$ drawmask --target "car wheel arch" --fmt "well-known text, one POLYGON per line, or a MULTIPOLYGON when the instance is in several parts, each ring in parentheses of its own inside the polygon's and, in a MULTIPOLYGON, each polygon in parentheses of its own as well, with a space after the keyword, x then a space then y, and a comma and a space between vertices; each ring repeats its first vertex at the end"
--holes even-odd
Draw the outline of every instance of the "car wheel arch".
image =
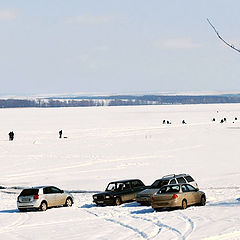
POLYGON ((202 194, 200 200, 200 205, 203 206, 206 204, 206 198, 205 194, 202 194), (203 202, 202 200, 203 198, 203 202))
POLYGON ((41 211, 46 211, 48 207, 48 204, 46 200, 43 200, 40 205, 39 207, 41 211), (42 205, 43 204, 45 203, 46 205, 46 209, 43 210, 42 205))
POLYGON ((116 196, 115 199, 115 204, 117 205, 121 205, 122 201, 122 200, 120 196, 116 196))
POLYGON ((73 202, 73 201, 72 197, 68 196, 65 201, 65 206, 69 206, 69 207, 72 206, 73 202), (69 199, 71 202, 71 203, 72 204, 68 205, 67 201, 68 202, 69 199))
POLYGON ((182 209, 186 209, 188 207, 187 203, 188 203, 186 198, 185 197, 182 201, 181 209, 182 207, 182 209), (187 205, 184 205, 184 201, 185 203, 187 205))

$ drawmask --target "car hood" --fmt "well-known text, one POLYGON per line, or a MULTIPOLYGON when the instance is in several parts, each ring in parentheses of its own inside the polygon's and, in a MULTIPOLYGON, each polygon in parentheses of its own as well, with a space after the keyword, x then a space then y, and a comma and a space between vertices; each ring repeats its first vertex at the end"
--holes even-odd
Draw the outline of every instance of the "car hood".
POLYGON ((146 189, 138 193, 138 195, 151 195, 155 193, 160 189, 157 188, 152 188, 150 189, 146 189))

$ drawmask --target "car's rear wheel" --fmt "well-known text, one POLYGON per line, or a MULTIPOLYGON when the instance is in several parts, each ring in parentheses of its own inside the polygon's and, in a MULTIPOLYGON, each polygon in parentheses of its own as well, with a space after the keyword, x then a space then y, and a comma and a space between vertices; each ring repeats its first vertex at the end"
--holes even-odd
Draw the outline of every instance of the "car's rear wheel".
POLYGON ((206 197, 204 195, 201 197, 200 204, 202 206, 204 206, 206 203, 206 197))
POLYGON ((46 211, 48 207, 47 204, 47 202, 43 201, 40 206, 40 210, 42 211, 46 211))
POLYGON ((121 200, 118 196, 115 200, 115 205, 119 206, 120 204, 121 206, 121 200))
POLYGON ((182 206, 181 207, 182 209, 186 209, 187 207, 187 201, 185 200, 182 201, 182 206))
POLYGON ((73 202, 71 198, 70 197, 66 199, 65 206, 68 207, 72 207, 73 202))

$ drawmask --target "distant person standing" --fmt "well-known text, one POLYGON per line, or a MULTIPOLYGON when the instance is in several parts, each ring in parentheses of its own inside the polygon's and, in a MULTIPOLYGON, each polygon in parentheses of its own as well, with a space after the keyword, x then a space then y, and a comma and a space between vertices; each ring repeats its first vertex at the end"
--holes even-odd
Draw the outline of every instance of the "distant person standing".
POLYGON ((59 132, 59 138, 62 138, 62 135, 63 131, 61 129, 59 132))
POLYGON ((9 134, 9 141, 13 141, 14 137, 14 132, 12 131, 10 132, 9 132, 8 136, 9 134))

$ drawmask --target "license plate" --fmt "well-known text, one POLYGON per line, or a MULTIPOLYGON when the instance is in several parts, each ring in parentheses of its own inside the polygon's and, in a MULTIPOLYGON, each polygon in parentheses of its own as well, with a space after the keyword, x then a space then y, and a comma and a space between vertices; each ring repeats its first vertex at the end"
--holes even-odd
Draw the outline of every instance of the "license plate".
POLYGON ((96 201, 99 203, 104 203, 104 201, 96 201))
POLYGON ((22 198, 22 201, 28 202, 32 199, 29 198, 22 198))

